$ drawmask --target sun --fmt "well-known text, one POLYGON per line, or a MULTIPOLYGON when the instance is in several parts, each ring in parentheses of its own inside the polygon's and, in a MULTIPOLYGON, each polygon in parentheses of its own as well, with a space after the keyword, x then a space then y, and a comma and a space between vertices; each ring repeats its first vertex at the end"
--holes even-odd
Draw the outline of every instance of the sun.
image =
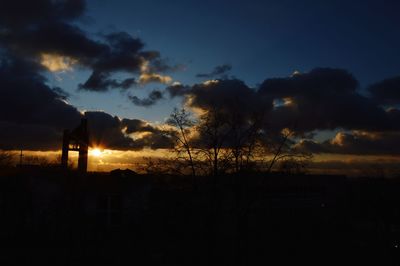
POLYGON ((90 152, 92 156, 97 157, 101 157, 102 153, 102 151, 100 149, 96 148, 94 150, 93 148, 90 152))

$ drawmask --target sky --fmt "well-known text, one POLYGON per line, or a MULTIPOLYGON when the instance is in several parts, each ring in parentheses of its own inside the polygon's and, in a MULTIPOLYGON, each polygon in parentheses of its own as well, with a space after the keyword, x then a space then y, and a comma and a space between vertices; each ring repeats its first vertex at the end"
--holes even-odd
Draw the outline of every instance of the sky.
POLYGON ((160 129, 173 109, 182 105, 192 108, 208 109, 212 101, 223 102, 233 96, 245 99, 243 105, 250 109, 257 105, 271 106, 267 119, 273 127, 282 128, 285 121, 297 120, 299 135, 313 137, 299 138, 299 145, 303 148, 319 154, 366 156, 389 156, 392 163, 399 154, 395 147, 399 145, 400 65, 400 16, 400 2, 392 0, 343 1, 235 0, 148 1, 66 0, 13 1, 3 0, 0 15, 1 94, 0 149, 57 150, 62 128, 72 128, 82 116, 91 119, 95 140, 110 150, 156 150, 168 147, 160 137, 160 129), (217 84, 207 83, 207 80, 220 80, 217 84), (212 88, 210 93, 203 92, 212 88))
MULTIPOLYGON (((231 74, 252 86, 262 83, 266 78, 287 76, 295 71, 306 72, 316 67, 331 67, 347 69, 356 76, 362 89, 373 83, 399 74, 400 64, 400 36, 398 12, 400 8, 398 1, 261 1, 255 0, 245 1, 153 1, 101 1, 88 1, 86 17, 79 21, 80 25, 93 35, 103 32, 122 30, 142 39, 148 49, 155 49, 174 63, 184 65, 183 70, 172 74, 173 79, 186 84, 193 84, 201 81, 195 74, 211 71, 217 65, 230 64, 232 68, 231 74)), ((64 85, 68 91, 75 94, 70 101, 81 108, 104 110, 123 117, 135 116, 142 119, 161 121, 177 102, 163 102, 152 108, 136 107, 116 92, 112 96, 89 93, 76 94, 77 81, 85 79, 90 74, 75 72, 63 77, 62 84, 54 80, 55 85, 64 85), (68 80, 72 75, 74 80, 68 80)), ((144 89, 163 88, 158 84, 152 84, 144 89)))

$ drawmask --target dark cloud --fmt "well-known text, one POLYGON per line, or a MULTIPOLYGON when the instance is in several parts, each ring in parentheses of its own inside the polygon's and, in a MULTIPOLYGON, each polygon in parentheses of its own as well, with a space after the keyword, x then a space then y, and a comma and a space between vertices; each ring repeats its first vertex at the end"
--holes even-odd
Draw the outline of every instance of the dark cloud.
POLYGON ((22 124, 37 124, 59 128, 67 128, 72 126, 79 122, 81 115, 77 109, 64 101, 66 95, 60 95, 60 90, 57 88, 51 88, 46 85, 46 79, 38 73, 38 66, 30 62, 19 60, 20 59, 7 58, 2 61, 0 67, 0 95, 0 121, 15 122, 22 124))
MULTIPOLYGON (((140 39, 134 38, 125 32, 118 32, 105 35, 103 35, 105 42, 100 44, 106 47, 100 54, 83 62, 87 66, 94 71, 85 83, 80 85, 81 89, 96 91, 105 91, 111 88, 117 88, 126 89, 136 84, 135 78, 131 77, 119 82, 114 79, 110 78, 112 74, 121 72, 130 75, 140 75, 138 82, 142 83, 143 77, 148 77, 147 83, 152 82, 164 83, 162 76, 151 72, 153 70, 147 65, 151 65, 153 61, 159 62, 162 60, 158 51, 143 51, 144 44, 140 39), (146 76, 143 76, 143 71, 145 71, 146 76)), ((168 69, 168 65, 164 65, 163 68, 168 69)))
POLYGON ((265 122, 269 130, 278 130, 288 127, 296 131, 300 134, 304 134, 319 130, 334 130, 339 128, 351 130, 382 131, 400 130, 400 119, 399 110, 393 109, 386 110, 379 106, 374 99, 361 95, 358 91, 358 81, 348 72, 341 69, 317 68, 308 73, 294 75, 290 77, 266 79, 258 89, 249 88, 244 82, 234 79, 209 81, 191 86, 186 86, 179 84, 167 87, 167 90, 171 97, 183 96, 189 106, 205 109, 214 108, 224 109, 236 113, 238 109, 243 112, 254 111, 265 112, 265 122))
POLYGON ((119 118, 103 112, 86 112, 84 116, 88 119, 88 123, 91 143, 92 146, 98 146, 121 150, 140 150, 144 148, 148 148, 155 149, 171 147, 171 140, 160 130, 141 120, 135 119, 124 119, 120 120, 119 118), (129 134, 133 134, 135 133, 147 133, 133 139, 129 134))
MULTIPOLYGON (((47 65, 43 63, 43 56, 48 61, 55 57, 68 57, 70 63, 75 63, 93 71, 89 79, 79 87, 86 90, 105 91, 111 88, 128 89, 136 84, 135 77, 128 77, 120 81, 111 76, 117 72, 125 72, 129 75, 139 74, 144 63, 148 63, 151 67, 167 70, 169 66, 162 61, 158 51, 144 51, 142 41, 124 32, 105 34, 95 39, 72 23, 82 16, 85 10, 85 1, 75 0, 58 0, 18 1, 3 1, 0 12, 0 149, 7 149, 58 150, 61 146, 63 129, 74 129, 83 116, 87 118, 90 132, 91 144, 114 149, 134 149, 166 147, 167 143, 163 132, 140 120, 120 119, 103 112, 87 112, 83 115, 66 101, 70 95, 61 88, 48 86, 44 75, 47 65), (126 134, 132 134, 145 131, 147 133, 135 140, 126 134)), ((155 101, 159 98, 158 93, 153 93, 149 99, 155 101)))
POLYGON ((196 77, 201 78, 209 78, 207 79, 218 78, 226 79, 228 78, 227 74, 232 70, 232 66, 229 64, 223 64, 225 65, 220 65, 215 67, 210 73, 205 73, 197 74, 196 77))
POLYGON ((160 100, 164 97, 162 92, 158 90, 154 90, 145 98, 141 99, 136 96, 128 95, 129 98, 133 104, 140 106, 148 107, 154 105, 160 100))
POLYGON ((191 86, 183 85, 179 83, 178 84, 174 84, 170 86, 167 87, 166 90, 171 98, 177 97, 180 96, 188 95, 189 94, 191 90, 191 86))
POLYGON ((358 131, 352 133, 340 132, 332 139, 320 143, 310 140, 305 140, 299 143, 296 147, 300 150, 315 153, 341 154, 364 155, 400 155, 400 150, 397 148, 400 147, 400 132, 356 132, 358 131))
POLYGON ((260 99, 256 99, 257 95, 256 90, 247 86, 244 82, 236 79, 226 79, 224 80, 215 80, 193 85, 194 86, 174 85, 170 86, 166 89, 169 93, 171 97, 184 96, 188 96, 186 100, 189 106, 206 110, 212 108, 224 109, 228 112, 240 108, 243 112, 256 110, 260 108, 268 105, 260 99))
POLYGON ((371 99, 362 95, 357 92, 358 84, 357 80, 348 72, 340 69, 319 68, 304 74, 299 74, 286 78, 282 78, 268 79, 261 84, 258 93, 272 100, 275 104, 275 108, 268 114, 268 120, 271 126, 279 128, 284 127, 289 127, 300 132, 309 132, 315 130, 332 130, 338 128, 351 129, 372 130, 376 131, 383 130, 393 130, 399 128, 385 110, 380 107, 371 99))
POLYGON ((358 91, 359 87, 358 82, 349 72, 340 69, 318 68, 308 73, 301 74, 297 73, 291 77, 266 79, 257 90, 249 87, 243 82, 235 79, 216 80, 190 86, 178 84, 166 88, 171 97, 182 96, 186 105, 205 110, 217 109, 237 118, 251 119, 253 113, 265 113, 264 129, 266 133, 273 135, 284 128, 290 128, 296 132, 299 137, 309 137, 320 130, 335 130, 340 129, 351 130, 364 133, 342 134, 337 136, 337 142, 329 141, 319 144, 311 140, 301 142, 302 150, 320 153, 379 154, 399 154, 396 149, 399 145, 398 134, 400 127, 400 112, 397 108, 385 109, 378 105, 375 99, 363 96, 358 91))
POLYGON ((126 119, 122 119, 121 124, 124 129, 125 129, 127 134, 131 134, 137 132, 146 132, 159 133, 160 131, 153 127, 148 123, 142 120, 136 119, 128 119, 124 118, 126 119))
POLYGON ((373 85, 369 87, 369 91, 371 95, 379 104, 390 105, 399 105, 400 103, 400 76, 384 80, 373 85))
POLYGON ((153 149, 159 149, 172 148, 174 145, 173 140, 169 137, 171 133, 167 134, 165 130, 157 128, 142 120, 134 119, 122 119, 121 124, 124 129, 126 134, 139 133, 147 133, 138 138, 136 138, 134 142, 133 148, 140 149, 145 147, 153 149))
POLYGON ((317 68, 307 73, 301 74, 299 73, 295 74, 290 77, 282 78, 273 78, 265 80, 261 85, 259 91, 262 93, 268 94, 270 97, 279 98, 300 96, 307 95, 312 95, 317 98, 328 94, 328 95, 340 93, 355 93, 358 87, 358 82, 354 77, 354 76, 347 71, 342 69, 322 68, 317 68))
POLYGON ((39 66, 31 62, 9 57, 1 61, 0 68, 0 139, 0 148, 5 149, 36 149, 41 150, 58 149, 61 142, 61 133, 64 128, 70 128, 78 124, 81 117, 80 112, 74 107, 65 102, 67 95, 59 88, 51 88, 46 85, 46 79, 38 73, 39 66))
POLYGON ((60 99, 65 100, 69 100, 67 99, 71 96, 70 93, 66 92, 66 91, 59 87, 53 87, 52 90, 57 94, 60 99))
POLYGON ((187 96, 189 106, 205 109, 216 107, 233 112, 240 110, 244 112, 253 111, 265 112, 266 122, 269 130, 275 129, 279 130, 286 127, 292 128, 302 134, 318 130, 331 130, 339 128, 350 129, 372 130, 376 131, 383 130, 396 130, 399 126, 395 123, 395 115, 392 115, 387 111, 376 105, 374 101, 358 93, 358 82, 351 74, 344 70, 339 69, 317 68, 308 73, 294 75, 290 77, 267 79, 261 84, 258 90, 249 87, 243 82, 238 79, 209 81, 204 83, 194 85, 190 87, 181 85, 170 86, 166 89, 172 97, 179 96, 187 96))
MULTIPOLYGON (((63 129, 76 127, 83 115, 67 102, 69 95, 61 88, 53 88, 48 85, 44 73, 46 69, 42 56, 68 58, 70 64, 76 64, 91 71, 89 79, 78 87, 82 90, 103 91, 114 89, 128 89, 136 85, 151 82, 159 82, 169 84, 173 79, 155 73, 179 70, 181 65, 172 66, 156 51, 147 51, 142 40, 134 37, 125 32, 113 32, 92 37, 75 23, 84 16, 86 5, 85 0, 48 0, 26 1, 17 0, 13 1, 2 1, 0 11, 0 149, 59 149, 63 129), (122 72, 124 79, 120 80, 114 77, 122 72)), ((394 107, 400 103, 400 77, 385 80, 369 87, 370 97, 360 95, 358 81, 347 71, 339 69, 319 68, 307 73, 294 75, 290 77, 266 79, 257 90, 250 87, 240 80, 227 78, 232 67, 226 64, 217 67, 209 73, 197 74, 199 78, 219 79, 189 86, 174 84, 165 89, 171 97, 182 96, 189 106, 206 110, 213 108, 246 120, 253 112, 265 112, 265 129, 271 131, 289 127, 297 131, 300 135, 321 130, 331 130, 342 129, 355 132, 339 134, 334 140, 318 143, 310 140, 302 142, 299 147, 316 153, 365 154, 398 154, 400 121, 400 111, 394 107), (380 105, 390 105, 392 109, 385 109, 380 105)), ((86 112, 91 134, 92 145, 101 145, 108 148, 119 149, 165 148, 171 146, 171 141, 163 131, 143 121, 135 119, 122 119, 103 112, 86 112)), ((156 104, 163 98, 163 92, 154 89, 147 97, 141 99, 136 96, 128 96, 135 105, 150 106, 156 104)))
MULTIPOLYGON (((153 71, 166 71, 175 69, 175 66, 169 66, 166 60, 162 59, 158 51, 145 51, 143 41, 124 32, 113 32, 101 35, 94 38, 72 23, 83 15, 85 10, 85 1, 75 0, 63 1, 39 0, 36 7, 36 2, 32 4, 28 1, 16 1, 12 3, 6 0, 6 5, 2 7, 0 15, 5 15, 0 20, 0 45, 10 53, 20 57, 29 58, 38 62, 42 60, 43 55, 58 56, 66 57, 78 65, 93 71, 88 80, 79 86, 80 89, 96 91, 104 91, 115 88, 127 89, 135 84, 135 76, 142 73, 144 65, 146 68, 146 75, 153 77, 157 76, 153 71), (111 76, 120 72, 124 73, 130 77, 122 81, 118 81, 111 76)), ((151 82, 162 82, 162 80, 153 78, 151 82)))
POLYGON ((28 24, 40 24, 58 20, 66 20, 66 21, 78 18, 83 14, 86 8, 86 0, 58 0, 54 1, 46 0, 39 0, 31 1, 19 0, 11 1, 7 0, 1 2, 0 17, 0 24, 7 28, 16 27, 24 27, 28 24))
POLYGON ((149 61, 148 69, 150 73, 156 73, 160 72, 163 73, 180 71, 185 69, 185 65, 181 64, 171 64, 170 60, 166 58, 161 58, 160 56, 156 56, 158 57, 152 59, 150 63, 149 61))
POLYGON ((51 126, 43 125, 12 122, 4 121, 0 121, 0 149, 7 150, 17 150, 21 149, 28 150, 40 150, 44 151, 53 150, 57 150, 61 149, 62 139, 62 131, 55 128, 51 126))
POLYGON ((11 52, 17 55, 40 59, 41 54, 46 53, 72 57, 77 60, 83 65, 89 67, 95 64, 99 57, 103 54, 108 53, 110 48, 107 44, 89 38, 86 33, 76 26, 66 23, 58 21, 50 22, 34 26, 27 24, 25 28, 11 29, 0 34, 0 43, 11 52))
POLYGON ((104 112, 85 112, 84 117, 87 118, 89 130, 91 146, 98 146, 105 147, 113 149, 121 149, 123 150, 128 149, 133 146, 133 140, 129 137, 123 134, 119 117, 114 117, 104 112))
POLYGON ((110 73, 104 72, 93 72, 89 78, 84 84, 80 84, 79 86, 79 90, 95 91, 100 92, 105 92, 109 90, 111 88, 119 88, 123 90, 129 89, 131 87, 137 84, 135 78, 128 78, 122 81, 118 81, 115 79, 110 78, 110 73))
MULTIPOLYGON (((78 125, 82 115, 76 108, 68 104, 65 100, 68 95, 60 88, 52 88, 46 85, 46 78, 40 74, 42 67, 34 62, 8 56, 1 61, 0 70, 0 110, 0 149, 7 149, 59 150, 62 139, 62 131, 67 128, 72 129, 78 125)), ((88 119, 91 141, 91 145, 101 145, 108 148, 121 149, 141 149, 147 147, 161 147, 162 138, 160 132, 143 121, 134 129, 132 120, 125 119, 122 123, 118 118, 102 112, 86 112, 84 116, 88 119), (135 141, 121 131, 127 126, 127 133, 142 132, 152 133, 135 141)))
POLYGON ((150 134, 138 139, 136 139, 132 148, 135 149, 141 149, 145 148, 156 149, 169 149, 174 147, 174 142, 171 138, 164 134, 150 134))

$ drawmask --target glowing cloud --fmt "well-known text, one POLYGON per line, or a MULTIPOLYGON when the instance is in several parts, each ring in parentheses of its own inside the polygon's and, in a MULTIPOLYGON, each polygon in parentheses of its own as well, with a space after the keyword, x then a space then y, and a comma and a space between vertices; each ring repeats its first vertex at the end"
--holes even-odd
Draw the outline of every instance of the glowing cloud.
POLYGON ((143 85, 150 83, 154 83, 171 84, 173 81, 172 77, 155 73, 153 73, 153 69, 150 66, 150 62, 146 60, 143 60, 142 65, 141 63, 140 70, 139 83, 143 85))
POLYGON ((300 71, 296 70, 291 74, 291 77, 296 77, 302 75, 302 73, 300 71))
POLYGON ((338 132, 335 136, 330 142, 331 142, 331 144, 340 146, 344 146, 345 144, 346 134, 343 132, 338 132))
POLYGON ((58 54, 49 54, 45 53, 41 55, 41 64, 49 70, 49 71, 54 72, 72 71, 73 69, 73 65, 77 63, 79 61, 70 57, 57 55, 58 54))
POLYGON ((143 85, 146 84, 153 82, 165 84, 169 84, 172 82, 172 78, 169 76, 164 76, 159 74, 151 73, 144 73, 140 75, 139 79, 139 83, 143 85))
POLYGON ((214 85, 219 83, 219 80, 208 80, 206 81, 205 82, 204 80, 203 85, 208 86, 214 85))

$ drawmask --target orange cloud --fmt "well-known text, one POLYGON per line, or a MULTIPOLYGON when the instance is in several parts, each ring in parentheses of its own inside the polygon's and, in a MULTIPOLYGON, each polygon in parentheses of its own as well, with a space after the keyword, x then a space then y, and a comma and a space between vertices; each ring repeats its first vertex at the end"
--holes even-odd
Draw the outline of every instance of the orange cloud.
POLYGON ((144 73, 140 75, 139 79, 139 83, 143 85, 146 84, 153 82, 165 84, 169 84, 172 83, 172 78, 169 76, 164 76, 159 74, 151 73, 144 73))
POLYGON ((70 57, 53 54, 49 54, 45 53, 41 55, 41 61, 40 63, 50 71, 55 72, 72 71, 73 69, 73 65, 77 63, 79 61, 70 57))

